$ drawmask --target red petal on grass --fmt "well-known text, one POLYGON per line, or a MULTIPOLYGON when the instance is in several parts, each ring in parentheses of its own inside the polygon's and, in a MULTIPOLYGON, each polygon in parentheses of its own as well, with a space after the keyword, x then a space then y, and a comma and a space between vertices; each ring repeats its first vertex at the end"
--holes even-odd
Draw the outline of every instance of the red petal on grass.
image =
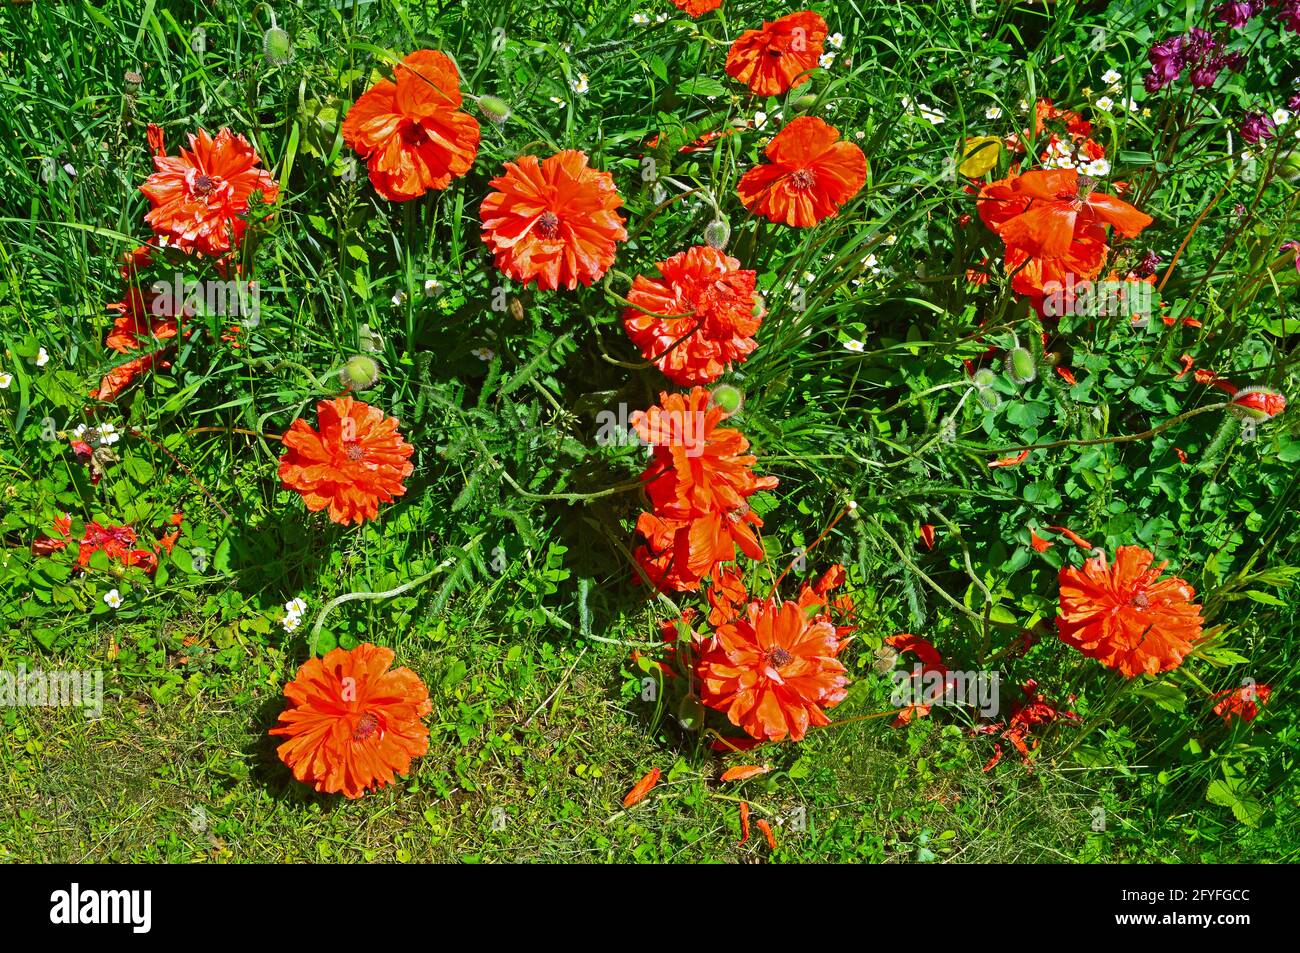
POLYGON ((742 839, 737 846, 740 846, 747 842, 750 836, 750 822, 749 824, 750 809, 748 803, 742 801, 740 804, 740 821, 742 833, 742 839))
POLYGON ((1065 536, 1077 546, 1090 551, 1095 548, 1090 542, 1076 534, 1067 528, 1062 526, 1050 526, 1048 528, 1065 536))
POLYGON ((727 769, 721 776, 720 780, 724 782, 741 781, 768 773, 773 769, 770 765, 743 765, 727 769))
POLYGON ((774 851, 777 849, 777 844, 769 823, 764 819, 760 819, 755 822, 759 829, 764 835, 768 843, 770 849, 774 851))
POLYGON ((642 800, 655 785, 658 781, 661 774, 660 769, 656 767, 646 774, 625 797, 622 803, 625 808, 629 808, 642 800))
POLYGON ((920 536, 927 548, 933 550, 935 543, 935 529, 933 525, 929 524, 924 524, 920 526, 920 536))

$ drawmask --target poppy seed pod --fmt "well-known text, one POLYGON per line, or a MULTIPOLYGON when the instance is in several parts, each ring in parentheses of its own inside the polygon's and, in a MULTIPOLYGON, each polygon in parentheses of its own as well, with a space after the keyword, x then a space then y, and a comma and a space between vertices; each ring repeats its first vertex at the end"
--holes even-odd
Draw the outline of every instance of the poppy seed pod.
POLYGON ((713 405, 722 409, 725 415, 729 417, 738 412, 743 405, 744 398, 741 390, 731 385, 723 384, 714 388, 711 395, 711 401, 713 405))
POLYGON ((1009 350, 1006 361, 1006 372, 1017 384, 1029 384, 1037 378, 1037 370, 1032 353, 1023 347, 1017 347, 1009 350))
POLYGON ((731 229, 726 219, 719 217, 710 222, 704 229, 704 238, 707 245, 719 251, 724 250, 729 242, 731 229))
POLYGON ((509 105, 503 100, 494 96, 481 96, 478 100, 478 106, 481 113, 493 123, 499 125, 504 124, 509 117, 511 112, 509 105))
POLYGON ((268 65, 282 65, 289 62, 292 58, 292 43, 289 34, 277 26, 273 26, 265 32, 263 40, 264 56, 268 65))
POLYGON ((373 358, 365 355, 356 355, 349 359, 340 373, 340 377, 343 387, 362 391, 375 387, 379 379, 379 366, 373 358))
POLYGON ((800 96, 794 101, 793 106, 794 110, 799 113, 805 113, 811 110, 816 104, 818 97, 812 93, 807 93, 800 96))

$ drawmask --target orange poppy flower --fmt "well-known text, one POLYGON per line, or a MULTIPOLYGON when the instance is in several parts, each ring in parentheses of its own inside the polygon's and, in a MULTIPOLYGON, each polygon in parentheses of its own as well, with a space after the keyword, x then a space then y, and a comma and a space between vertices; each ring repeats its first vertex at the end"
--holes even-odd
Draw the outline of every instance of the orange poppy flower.
POLYGON ((328 510, 329 519, 344 525, 377 517, 379 502, 389 502, 406 492, 402 480, 414 471, 409 459, 415 450, 398 433, 399 422, 378 409, 347 396, 318 403, 319 432, 304 420, 295 420, 282 438, 286 451, 280 460, 279 475, 283 484, 301 495, 309 511, 328 510))
POLYGON ((837 214, 839 209, 861 190, 866 180, 867 160, 858 145, 839 140, 839 130, 816 117, 802 116, 789 123, 766 145, 765 154, 769 162, 749 169, 737 184, 739 197, 747 209, 775 223, 808 228, 837 214))
POLYGON ((735 618, 739 607, 748 601, 748 592, 738 569, 733 566, 720 567, 713 575, 711 585, 706 594, 711 610, 707 620, 711 626, 721 625, 735 618))
POLYGON ((573 289, 580 283, 588 285, 601 278, 614 261, 617 242, 628 238, 621 218, 615 211, 623 204, 610 174, 589 167, 586 153, 568 149, 542 160, 527 155, 506 164, 504 174, 488 183, 496 190, 483 199, 480 214, 484 240, 494 255, 496 266, 505 274, 524 285, 535 281, 542 290, 573 289))
POLYGON ((731 45, 724 68, 728 75, 747 85, 754 94, 760 96, 778 96, 807 82, 807 73, 817 67, 827 33, 826 23, 820 15, 807 10, 789 14, 771 22, 764 22, 761 29, 746 31, 731 45))
POLYGON ((102 376, 99 386, 90 393, 93 398, 100 401, 111 401, 116 399, 134 380, 157 364, 163 367, 170 366, 170 361, 165 359, 166 348, 131 360, 118 365, 102 376))
POLYGON ((214 138, 203 129, 189 136, 190 148, 173 157, 160 152, 153 157, 155 171, 140 188, 153 207, 144 219, 166 245, 213 257, 223 256, 240 244, 247 229, 246 216, 250 195, 260 191, 264 202, 273 204, 279 196, 279 187, 269 171, 257 167, 261 161, 250 143, 242 136, 223 127, 214 138))
POLYGON ((1067 566, 1060 569, 1060 615, 1056 618, 1060 640, 1130 678, 1144 672, 1152 675, 1176 668, 1202 635, 1201 607, 1193 603, 1194 589, 1179 577, 1159 578, 1167 565, 1166 561, 1152 568, 1153 554, 1139 546, 1120 546, 1111 566, 1100 556, 1086 561, 1082 570, 1067 566))
POLYGON ((674 383, 685 386, 716 381, 731 364, 745 361, 757 345, 753 337, 763 319, 756 312, 760 299, 755 295, 756 271, 741 269, 739 261, 707 246, 694 246, 657 264, 662 281, 637 275, 626 298, 634 306, 624 309, 623 323, 630 340, 674 383))
POLYGON ((428 191, 446 189, 452 180, 467 173, 476 158, 480 140, 480 126, 472 116, 460 110, 463 101, 458 70, 450 57, 439 51, 425 49, 413 52, 394 67, 394 81, 383 79, 370 88, 350 108, 342 126, 343 141, 366 160, 371 182, 378 193, 393 201, 404 201, 419 197, 428 191))
POLYGON ((105 342, 108 348, 123 354, 144 349, 148 340, 164 341, 175 337, 179 330, 173 308, 158 307, 160 296, 152 291, 146 293, 136 286, 130 286, 122 301, 109 304, 108 309, 118 314, 105 342))
POLYGON ((312 785, 320 793, 341 793, 354 800, 367 791, 393 783, 395 775, 408 773, 412 759, 424 755, 428 747, 428 730, 421 720, 433 710, 424 684, 414 672, 404 667, 389 670, 395 655, 390 649, 364 643, 351 650, 336 648, 322 658, 307 659, 283 691, 289 703, 270 735, 287 737, 276 752, 298 780, 312 785))
POLYGON ((721 6, 722 0, 672 0, 675 6, 694 19, 721 6))
POLYGON ((712 405, 710 392, 698 386, 686 394, 660 393, 661 404, 631 416, 631 423, 641 438, 652 447, 652 460, 641 476, 656 515, 672 519, 686 519, 740 509, 755 492, 775 489, 779 482, 773 477, 755 477, 751 469, 757 458, 747 452, 750 443, 738 429, 717 426, 726 417, 722 408, 712 405))
POLYGON ((729 721, 757 740, 802 740, 809 727, 830 724, 823 710, 837 704, 847 695, 845 667, 835 658, 844 644, 837 636, 834 626, 825 621, 810 621, 797 603, 769 600, 751 602, 744 617, 717 628, 714 646, 703 655, 698 667, 702 703, 727 714, 729 721))
POLYGON ((996 230, 1008 247, 1020 249, 1035 257, 1061 258, 1067 255, 1075 241, 1078 229, 1092 225, 1111 226, 1125 237, 1134 238, 1154 220, 1119 198, 1093 191, 1095 180, 1078 174, 1074 169, 1031 170, 1012 178, 1009 184, 1014 195, 1030 200, 1024 210, 1002 222, 996 230))
POLYGON ((646 542, 634 551, 634 557, 652 583, 664 591, 694 591, 699 589, 703 578, 717 573, 721 565, 735 559, 737 546, 749 557, 760 561, 763 557, 763 549, 753 529, 762 527, 762 520, 747 507, 727 513, 717 512, 704 516, 688 519, 662 518, 646 511, 638 518, 637 529, 646 542))

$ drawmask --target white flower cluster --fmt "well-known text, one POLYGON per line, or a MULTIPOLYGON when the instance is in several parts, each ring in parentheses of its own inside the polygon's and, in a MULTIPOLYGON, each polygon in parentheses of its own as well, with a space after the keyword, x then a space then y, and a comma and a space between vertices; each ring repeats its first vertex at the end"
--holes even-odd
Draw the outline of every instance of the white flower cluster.
POLYGON ((1076 157, 1070 144, 1062 140, 1055 140, 1048 145, 1045 163, 1046 168, 1075 169, 1081 174, 1094 178, 1101 178, 1107 176, 1111 170, 1108 160, 1103 157, 1091 160, 1084 157, 1076 157))
POLYGON ((73 435, 75 439, 96 446, 111 446, 120 440, 121 434, 112 423, 105 423, 90 427, 83 423, 74 428, 73 435))
POLYGON ((303 614, 308 606, 302 598, 294 598, 285 604, 285 617, 280 621, 286 633, 290 633, 298 629, 301 624, 303 614))
POLYGON ((906 111, 916 113, 934 125, 938 125, 946 122, 946 115, 938 109, 916 101, 905 95, 900 101, 906 111))

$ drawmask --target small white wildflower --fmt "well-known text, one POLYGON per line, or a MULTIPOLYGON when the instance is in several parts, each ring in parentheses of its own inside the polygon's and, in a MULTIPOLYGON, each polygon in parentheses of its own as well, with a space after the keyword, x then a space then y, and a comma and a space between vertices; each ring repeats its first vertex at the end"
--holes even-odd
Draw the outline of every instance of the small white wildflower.
POLYGON ((900 100, 902 106, 905 110, 910 111, 914 108, 915 102, 910 96, 903 95, 900 100))
POLYGON ((810 285, 816 282, 817 276, 811 272, 806 271, 803 275, 803 281, 810 285))
POLYGON ((761 129, 765 127, 769 116, 764 111, 756 111, 754 115, 754 128, 761 129))
POLYGON ((123 603, 124 601, 117 588, 114 588, 104 595, 103 600, 110 608, 117 610, 123 603))
POLYGON ((1096 100, 1094 105, 1098 110, 1109 113, 1112 109, 1115 103, 1108 97, 1103 95, 1096 100))
POLYGON ((398 291, 390 298, 392 306, 399 307, 403 305, 407 300, 407 295, 405 291, 398 291))
POLYGON ((549 98, 551 102, 555 104, 561 108, 565 107, 568 103, 563 98, 555 96, 550 96, 549 98))
POLYGON ((49 361, 49 357, 48 353, 44 347, 40 347, 36 356, 35 363, 37 367, 44 367, 49 361))
POLYGON ((645 12, 639 12, 634 14, 631 18, 632 23, 639 25, 646 25, 650 23, 650 18, 645 12))
POLYGON ((863 260, 863 265, 873 274, 879 274, 880 270, 877 258, 875 254, 868 254, 863 260))
POLYGON ((106 423, 99 426, 99 443, 106 445, 112 445, 120 440, 121 435, 112 423, 106 423))
POLYGON ((1284 108, 1278 108, 1272 113, 1271 117, 1276 126, 1280 126, 1284 125, 1290 120, 1291 116, 1290 112, 1284 108))
POLYGON ((301 615, 292 613, 286 615, 281 621, 282 627, 286 633, 291 633, 301 626, 301 615))
POLYGON ((655 23, 661 23, 665 22, 669 19, 669 15, 666 13, 659 13, 655 18, 655 23))
POLYGON ((854 138, 858 140, 864 139, 865 135, 864 131, 860 130, 854 131, 854 138))
POLYGON ((300 615, 306 611, 307 605, 302 598, 296 597, 285 604, 284 608, 288 614, 300 615))
POLYGON ((837 32, 827 37, 826 42, 833 48, 838 50, 843 48, 844 40, 843 34, 837 32))
POLYGON ((921 116, 927 120, 933 125, 938 125, 946 122, 946 116, 942 111, 920 104, 919 109, 921 116))
POLYGON ((1080 170, 1083 174, 1093 178, 1099 178, 1107 176, 1111 172, 1111 167, 1107 159, 1103 157, 1086 163, 1082 165, 1080 170))
POLYGON ((13 379, 12 375, 6 372, 0 372, 0 389, 7 389, 11 386, 13 379))
POLYGON ((490 348, 483 347, 471 349, 471 353, 480 360, 484 362, 489 362, 494 359, 495 353, 490 348))
POLYGON ((830 69, 835 60, 835 53, 827 52, 822 54, 819 60, 819 66, 824 69, 830 69))
POLYGON ((1140 110, 1140 104, 1135 100, 1131 98, 1125 99, 1125 105, 1130 112, 1136 112, 1140 110))
POLYGON ((426 296, 433 297, 439 295, 442 291, 443 287, 441 283, 435 279, 429 279, 424 282, 423 289, 426 296))
POLYGON ((588 76, 584 73, 579 73, 577 79, 570 81, 570 86, 574 93, 579 95, 583 95, 587 93, 589 89, 588 76))
POLYGON ((1108 85, 1119 83, 1122 78, 1121 74, 1119 72, 1112 68, 1103 73, 1101 79, 1102 82, 1108 85))
POLYGON ((896 234, 888 234, 882 241, 883 246, 892 246, 896 244, 898 239, 896 234))
POLYGON ((1029 105, 1026 99, 1021 99, 1018 103, 1018 110, 1021 112, 1027 112, 1029 109, 1029 105))
POLYGON ((844 348, 852 352, 859 353, 863 352, 865 349, 865 345, 860 341, 855 339, 851 339, 844 342, 844 348))
POLYGON ((992 105, 987 107, 984 113, 986 119, 993 120, 999 119, 1002 115, 1002 110, 1000 106, 996 105, 992 105))
POLYGON ((73 431, 73 435, 75 439, 82 440, 87 432, 88 428, 87 424, 81 423, 73 431))

